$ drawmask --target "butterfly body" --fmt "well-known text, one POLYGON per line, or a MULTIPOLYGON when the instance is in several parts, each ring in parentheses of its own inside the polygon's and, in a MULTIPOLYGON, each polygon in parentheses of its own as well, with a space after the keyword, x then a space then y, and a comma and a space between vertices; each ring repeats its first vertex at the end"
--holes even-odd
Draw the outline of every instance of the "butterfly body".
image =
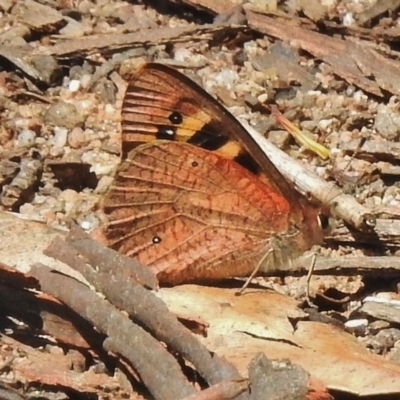
POLYGON ((291 187, 266 157, 260 153, 243 127, 218 103, 193 83, 175 70, 156 64, 148 64, 130 81, 123 107, 123 153, 125 158, 118 169, 112 186, 103 201, 103 209, 109 221, 102 231, 106 243, 111 247, 134 258, 153 269, 162 284, 175 284, 191 281, 214 280, 238 276, 248 276, 260 262, 263 274, 287 268, 290 260, 322 240, 322 232, 318 222, 319 208, 311 204, 291 187), (272 258, 265 257, 272 250, 272 258))

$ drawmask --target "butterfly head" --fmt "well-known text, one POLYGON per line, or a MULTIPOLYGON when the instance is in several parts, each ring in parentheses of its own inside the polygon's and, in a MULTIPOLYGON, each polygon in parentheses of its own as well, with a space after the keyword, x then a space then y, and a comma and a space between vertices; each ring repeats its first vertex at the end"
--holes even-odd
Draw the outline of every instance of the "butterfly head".
POLYGON ((301 253, 310 249, 313 245, 322 244, 324 237, 331 231, 331 221, 329 215, 328 210, 315 203, 309 199, 302 196, 299 201, 302 209, 302 221, 295 225, 297 232, 294 238, 293 247, 301 253))

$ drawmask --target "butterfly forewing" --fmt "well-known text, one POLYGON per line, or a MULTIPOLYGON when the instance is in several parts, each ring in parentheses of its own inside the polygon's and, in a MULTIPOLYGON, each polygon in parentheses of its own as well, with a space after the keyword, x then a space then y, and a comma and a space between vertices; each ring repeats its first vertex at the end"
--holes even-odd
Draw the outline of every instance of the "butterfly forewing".
POLYGON ((157 140, 164 140, 183 141, 216 152, 234 160, 264 180, 268 181, 279 192, 293 203, 292 214, 301 213, 300 209, 295 202, 298 195, 261 150, 255 141, 236 119, 219 103, 211 96, 187 77, 174 69, 157 63, 150 63, 144 65, 130 80, 122 107, 122 144, 123 156, 126 157, 129 151, 141 143, 157 140))

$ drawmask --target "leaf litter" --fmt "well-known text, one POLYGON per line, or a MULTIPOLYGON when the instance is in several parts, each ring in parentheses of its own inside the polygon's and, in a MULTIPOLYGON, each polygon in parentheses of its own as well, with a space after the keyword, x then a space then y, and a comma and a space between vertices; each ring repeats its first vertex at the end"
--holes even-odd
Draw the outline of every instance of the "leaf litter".
MULTIPOLYGON (((124 80, 132 70, 146 61, 164 62, 180 68, 226 105, 237 116, 278 142, 281 148, 326 180, 335 181, 371 212, 372 230, 363 232, 339 221, 318 253, 310 290, 317 310, 305 309, 305 277, 258 279, 259 283, 275 290, 252 288, 248 294, 235 298, 233 289, 191 285, 159 290, 157 294, 182 321, 207 327, 198 330, 208 337, 194 336, 209 350, 227 359, 230 371, 224 379, 233 379, 236 396, 245 396, 242 379, 254 379, 256 368, 298 383, 297 390, 335 398, 342 392, 367 396, 399 393, 398 277, 399 215, 400 189, 398 183, 399 56, 395 44, 398 39, 398 5, 391 2, 328 2, 323 6, 310 2, 290 2, 277 8, 273 1, 255 1, 242 8, 228 0, 222 9, 210 0, 171 2, 165 10, 121 1, 41 2, 30 1, 21 3, 1 2, 0 55, 4 61, 0 74, 0 106, 1 116, 0 145, 1 263, 23 271, 40 262, 65 272, 66 266, 42 254, 52 239, 76 223, 90 231, 102 223, 96 207, 119 160, 119 112, 124 91, 124 80), (324 161, 307 150, 300 148, 259 105, 273 103, 286 118, 317 142, 330 149, 330 160, 324 161), (291 366, 274 364, 274 374, 264 359, 251 360, 260 350, 271 360, 286 358, 303 367, 315 380, 307 379, 291 366), (233 370, 243 376, 237 382, 233 370)), ((77 320, 53 297, 31 297, 32 284, 23 276, 2 267, 2 301, 7 317, 2 325, 2 383, 7 391, 39 396, 36 388, 42 384, 41 397, 53 399, 54 391, 69 399, 73 393, 92 393, 99 398, 149 398, 143 387, 143 377, 132 369, 132 364, 118 357, 118 334, 101 350, 100 324, 88 345, 84 336, 78 339, 77 320), (57 307, 50 312, 43 312, 45 304, 57 307)), ((201 374, 210 387, 224 380, 207 377, 201 374)), ((145 379, 145 386, 152 393, 154 383, 145 379)), ((186 379, 194 369, 186 363, 186 379)), ((219 397, 228 395, 218 386, 219 397)), ((309 258, 302 266, 304 272, 309 265, 309 258)), ((181 353, 181 363, 189 356, 181 353)), ((285 398, 295 398, 294 391, 285 398)), ((49 273, 43 280, 51 282, 49 273)))

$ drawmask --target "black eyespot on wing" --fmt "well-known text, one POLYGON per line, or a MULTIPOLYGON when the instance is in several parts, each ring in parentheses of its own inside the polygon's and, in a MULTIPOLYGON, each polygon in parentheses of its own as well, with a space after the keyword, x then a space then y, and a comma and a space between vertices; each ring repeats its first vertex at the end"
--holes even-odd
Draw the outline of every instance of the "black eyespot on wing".
POLYGON ((183 118, 181 114, 180 113, 176 111, 169 115, 169 120, 172 124, 177 125, 181 124, 183 122, 183 118))
POLYGON ((154 236, 152 239, 153 244, 158 244, 162 241, 160 237, 158 236, 154 236))
POLYGON ((192 161, 191 166, 194 167, 198 167, 199 165, 200 164, 196 161, 192 161))
POLYGON ((160 126, 157 132, 156 137, 157 139, 162 140, 175 140, 176 136, 176 128, 173 126, 160 126))
POLYGON ((249 171, 257 175, 261 172, 261 170, 259 166, 256 162, 247 152, 241 151, 234 159, 236 162, 245 168, 249 171))
POLYGON ((212 151, 217 150, 227 143, 230 139, 226 136, 221 134, 215 130, 212 123, 207 123, 191 137, 187 142, 191 144, 202 148, 208 150, 212 151))

